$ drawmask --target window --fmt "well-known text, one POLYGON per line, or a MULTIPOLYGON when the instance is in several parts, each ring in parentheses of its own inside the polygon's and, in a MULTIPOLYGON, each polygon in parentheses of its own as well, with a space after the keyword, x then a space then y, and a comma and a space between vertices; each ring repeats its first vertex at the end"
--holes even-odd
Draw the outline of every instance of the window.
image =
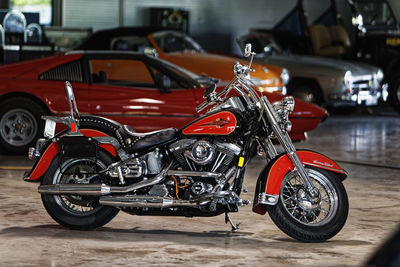
POLYGON ((120 50, 129 51, 144 52, 145 48, 148 47, 153 47, 147 39, 147 37, 133 36, 119 36, 121 37, 114 38, 111 40, 110 45, 111 50, 120 50))
POLYGON ((129 86, 155 87, 154 80, 146 65, 142 61, 136 60, 114 59, 91 59, 90 62, 92 77, 94 83, 103 83, 115 85, 129 86))
POLYGON ((166 53, 181 52, 187 50, 191 50, 199 52, 203 51, 200 45, 197 43, 190 37, 181 33, 173 32, 158 32, 160 33, 155 33, 154 32, 153 37, 155 41, 161 50, 166 53))
POLYGON ((40 15, 40 19, 39 23, 43 25, 49 25, 51 24, 52 16, 51 18, 52 10, 52 0, 11 0, 10 3, 10 8, 19 10, 22 12, 28 12, 39 13, 40 15))
POLYGON ((67 63, 66 63, 53 68, 47 71, 40 74, 39 77, 40 80, 49 80, 62 81, 79 82, 83 82, 82 70, 81 63, 80 61, 75 61, 67 63))

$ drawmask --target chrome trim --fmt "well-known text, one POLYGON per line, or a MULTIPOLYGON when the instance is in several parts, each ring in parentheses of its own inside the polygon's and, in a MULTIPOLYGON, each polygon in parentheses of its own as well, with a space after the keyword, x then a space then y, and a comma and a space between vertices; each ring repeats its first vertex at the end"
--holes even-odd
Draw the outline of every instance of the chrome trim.
POLYGON ((177 141, 169 146, 169 149, 171 152, 184 149, 195 143, 197 141, 194 139, 182 139, 178 141, 177 141))
POLYGON ((257 202, 256 204, 274 205, 276 205, 278 203, 279 199, 279 195, 275 195, 264 193, 260 193, 257 198, 257 202))
POLYGON ((105 205, 119 207, 144 208, 167 208, 177 206, 193 207, 197 207, 198 205, 196 202, 184 200, 179 200, 165 197, 155 196, 132 195, 128 196, 110 196, 100 197, 99 202, 101 205, 105 205))
POLYGON ((214 165, 211 170, 211 172, 215 172, 221 165, 225 159, 227 155, 222 153, 219 153, 216 160, 214 161, 214 165))
POLYGON ((208 178, 219 178, 223 176, 223 174, 219 173, 209 172, 205 172, 187 171, 173 170, 169 170, 168 173, 169 176, 190 176, 208 178))
POLYGON ((174 162, 172 162, 157 175, 153 178, 141 181, 137 183, 130 185, 122 187, 116 186, 110 186, 103 184, 65 184, 43 185, 38 186, 38 192, 42 194, 60 194, 67 195, 65 194, 88 195, 94 195, 98 196, 116 193, 126 193, 145 187, 156 184, 162 181, 166 177, 169 170, 174 162))
POLYGON ((328 166, 324 165, 322 165, 314 163, 307 162, 303 162, 305 166, 306 165, 317 167, 324 169, 326 169, 332 171, 339 172, 345 174, 347 174, 344 170, 340 169, 342 170, 335 169, 337 168, 332 168, 328 166))
POLYGON ((185 156, 196 163, 197 164, 201 165, 205 165, 209 163, 214 157, 215 153, 215 149, 213 145, 211 145, 208 141, 202 140, 198 140, 193 146, 191 150, 192 151, 186 150, 184 153, 185 156), (198 148, 200 146, 205 147, 207 151, 208 150, 209 155, 202 157, 204 158, 196 158, 194 154, 195 154, 197 146, 198 148))
POLYGON ((239 155, 242 149, 241 147, 235 144, 231 143, 216 143, 214 144, 218 147, 229 151, 236 155, 239 155))

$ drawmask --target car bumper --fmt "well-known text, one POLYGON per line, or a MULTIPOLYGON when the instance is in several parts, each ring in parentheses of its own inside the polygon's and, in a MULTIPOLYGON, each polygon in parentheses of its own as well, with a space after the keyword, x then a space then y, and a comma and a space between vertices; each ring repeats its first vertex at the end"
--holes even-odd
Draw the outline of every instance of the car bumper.
POLYGON ((339 94, 331 94, 327 103, 329 106, 338 107, 344 107, 367 106, 374 106, 379 104, 379 102, 386 102, 388 97, 388 86, 385 82, 380 89, 373 90, 369 88, 365 90, 360 90, 356 93, 352 94, 345 94, 347 93, 339 94))

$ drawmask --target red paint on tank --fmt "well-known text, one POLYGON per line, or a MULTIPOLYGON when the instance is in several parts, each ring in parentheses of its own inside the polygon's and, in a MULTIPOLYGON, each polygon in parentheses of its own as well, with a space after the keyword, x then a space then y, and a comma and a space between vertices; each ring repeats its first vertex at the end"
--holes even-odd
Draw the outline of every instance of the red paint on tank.
POLYGON ((222 111, 215 114, 204 117, 195 122, 183 129, 182 133, 186 135, 228 135, 234 131, 237 125, 237 121, 235 116, 230 112, 226 111, 222 111))

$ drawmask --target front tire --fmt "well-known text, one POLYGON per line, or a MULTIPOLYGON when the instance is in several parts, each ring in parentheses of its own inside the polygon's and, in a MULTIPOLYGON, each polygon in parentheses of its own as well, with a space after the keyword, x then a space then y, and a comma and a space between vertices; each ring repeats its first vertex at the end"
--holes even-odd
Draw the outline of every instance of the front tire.
POLYGON ((307 167, 306 170, 313 184, 319 191, 319 197, 312 200, 304 190, 304 185, 297 173, 288 173, 283 179, 281 191, 278 203, 274 206, 268 206, 268 212, 271 218, 278 227, 289 236, 300 241, 307 242, 321 242, 329 239, 336 235, 342 228, 347 220, 348 212, 348 201, 347 194, 343 185, 339 179, 331 173, 320 169, 307 167))
MULTIPOLYGON (((70 229, 77 230, 91 230, 103 226, 114 218, 120 210, 113 207, 100 205, 98 202, 99 197, 95 196, 63 195, 50 195, 42 194, 42 201, 49 215, 58 223, 70 229)), ((111 157, 103 151, 100 151, 98 159, 72 158, 67 159, 60 162, 59 156, 55 157, 43 178, 41 184, 43 185, 65 183, 89 183, 86 179, 90 174, 105 168, 112 163, 111 157)), ((95 183, 100 183, 100 181, 89 181, 95 183)))
POLYGON ((288 86, 288 93, 293 96, 305 102, 312 103, 312 104, 321 105, 323 101, 321 93, 318 85, 313 81, 299 81, 293 80, 288 86))

